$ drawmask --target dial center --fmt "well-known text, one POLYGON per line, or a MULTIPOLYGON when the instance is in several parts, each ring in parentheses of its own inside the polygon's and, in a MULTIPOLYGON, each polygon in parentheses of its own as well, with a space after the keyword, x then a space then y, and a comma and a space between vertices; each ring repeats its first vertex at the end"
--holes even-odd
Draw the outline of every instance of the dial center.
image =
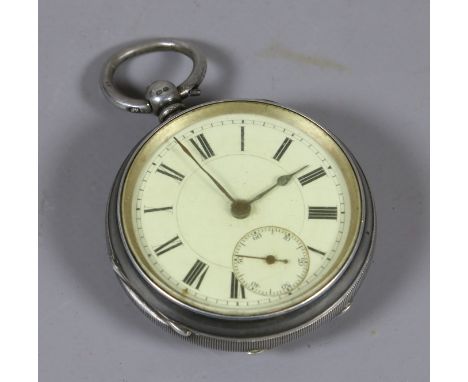
POLYGON ((244 200, 235 200, 231 205, 231 210, 232 216, 233 216, 238 219, 243 219, 249 216, 251 211, 251 206, 249 202, 244 200))
POLYGON ((271 255, 267 255, 269 256, 266 256, 265 261, 266 259, 267 264, 272 264, 276 262, 276 260, 275 256, 271 255))

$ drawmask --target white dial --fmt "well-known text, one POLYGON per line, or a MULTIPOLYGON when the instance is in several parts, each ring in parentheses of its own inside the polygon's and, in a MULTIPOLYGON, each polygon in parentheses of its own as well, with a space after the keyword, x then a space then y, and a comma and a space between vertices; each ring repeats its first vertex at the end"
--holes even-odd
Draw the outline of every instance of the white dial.
POLYGON ((269 314, 293 307, 310 297, 326 284, 347 260, 356 228, 356 207, 350 203, 356 198, 350 176, 343 169, 343 155, 336 145, 318 126, 304 119, 319 138, 279 117, 253 113, 226 113, 218 112, 198 120, 193 117, 168 125, 147 142, 131 166, 124 190, 123 211, 127 218, 125 225, 126 234, 134 252, 134 259, 148 280, 177 302, 204 312, 236 316, 249 316, 269 314), (248 255, 266 258, 261 260, 239 257, 248 255), (262 233, 261 240, 256 240, 253 232, 262 233))

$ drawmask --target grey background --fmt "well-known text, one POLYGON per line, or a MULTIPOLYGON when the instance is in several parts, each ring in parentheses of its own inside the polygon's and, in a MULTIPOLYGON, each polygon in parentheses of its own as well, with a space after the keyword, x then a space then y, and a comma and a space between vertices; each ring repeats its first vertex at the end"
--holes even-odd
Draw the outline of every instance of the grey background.
MULTIPOLYGON (((42 381, 265 381, 427 381, 429 377, 429 203, 429 120, 429 63, 428 1, 381 0, 357 1, 149 1, 137 0, 85 1, 42 0, 40 4, 39 55, 40 102, 39 175, 39 342, 40 377, 42 381), (194 347, 160 330, 136 310, 117 283, 106 254, 104 217, 107 195, 118 167, 134 144, 157 122, 153 116, 125 113, 108 104, 98 88, 98 73, 105 58, 115 49, 130 42, 155 36, 171 36, 195 41, 209 58, 208 74, 197 102, 222 98, 263 98, 275 100, 308 114, 340 137, 355 154, 367 175, 375 197, 378 216, 378 234, 374 264, 349 313, 299 341, 256 356, 220 352, 194 347)), ((182 80, 191 66, 185 57, 168 53, 139 58, 119 72, 119 84, 135 95, 154 79, 182 80)))

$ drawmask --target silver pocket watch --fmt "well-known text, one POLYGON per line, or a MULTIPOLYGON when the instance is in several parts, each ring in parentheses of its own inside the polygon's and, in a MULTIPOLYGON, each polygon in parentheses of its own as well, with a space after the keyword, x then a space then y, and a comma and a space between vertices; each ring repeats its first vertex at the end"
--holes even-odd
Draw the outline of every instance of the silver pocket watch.
POLYGON ((220 100, 185 108, 183 98, 200 94, 199 86, 206 72, 206 60, 196 47, 186 42, 170 39, 158 39, 125 48, 110 58, 104 67, 101 83, 105 95, 115 106, 133 113, 155 113, 161 122, 136 145, 119 170, 110 194, 106 222, 108 245, 114 271, 126 292, 141 311, 162 327, 193 343, 217 349, 255 353, 296 339, 347 310, 369 267, 375 232, 374 208, 368 185, 356 160, 339 140, 308 117, 274 102, 259 100, 220 100), (193 60, 193 71, 179 87, 167 81, 156 81, 147 88, 146 99, 133 99, 122 94, 112 83, 116 67, 130 58, 153 51, 177 51, 193 60))

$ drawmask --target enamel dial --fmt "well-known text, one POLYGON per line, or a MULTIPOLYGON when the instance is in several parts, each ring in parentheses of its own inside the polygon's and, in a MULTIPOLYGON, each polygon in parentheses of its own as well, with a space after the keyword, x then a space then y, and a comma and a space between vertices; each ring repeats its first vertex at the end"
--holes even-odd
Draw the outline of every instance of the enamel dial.
POLYGON ((289 110, 274 105, 239 103, 229 108, 219 104, 202 107, 168 122, 142 144, 130 164, 124 184, 121 205, 123 228, 133 262, 145 280, 162 294, 177 304, 203 314, 236 317, 268 316, 291 310, 319 296, 345 268, 351 257, 360 222, 360 200, 357 182, 351 166, 340 148, 331 137, 313 122, 289 110))

